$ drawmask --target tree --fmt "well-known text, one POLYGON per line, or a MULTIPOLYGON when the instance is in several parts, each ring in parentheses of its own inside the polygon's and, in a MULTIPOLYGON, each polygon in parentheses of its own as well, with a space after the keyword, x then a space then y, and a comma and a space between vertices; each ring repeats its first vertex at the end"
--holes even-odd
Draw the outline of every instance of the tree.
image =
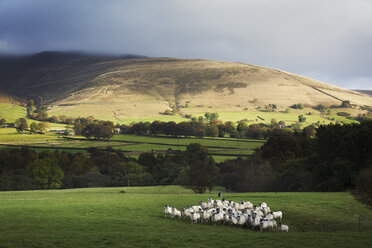
POLYGON ((82 131, 85 126, 82 122, 78 121, 77 120, 74 124, 74 127, 73 128, 76 135, 82 135, 82 131))
POLYGON ((102 122, 97 122, 91 123, 85 126, 81 131, 81 135, 85 136, 85 137, 89 138, 93 137, 97 139, 110 139, 113 135, 114 124, 110 121, 100 121, 102 122))
POLYGON ((187 146, 185 154, 186 165, 184 167, 179 176, 179 183, 183 186, 191 189, 196 193, 204 193, 207 188, 210 190, 213 188, 216 178, 217 169, 212 158, 208 153, 207 148, 204 147, 197 143, 192 143, 187 146))
POLYGON ((238 132, 244 132, 248 125, 246 121, 240 121, 236 129, 238 132))
POLYGON ((297 104, 295 104, 291 106, 291 108, 298 109, 303 109, 303 107, 304 109, 303 104, 299 103, 297 104))
POLYGON ((303 133, 306 138, 315 138, 316 134, 316 129, 312 126, 308 126, 303 129, 303 133))
POLYGON ((205 116, 207 120, 212 121, 217 120, 219 116, 218 113, 212 113, 208 112, 203 116, 205 116))
POLYGON ((0 121, 0 126, 1 128, 5 127, 6 123, 6 119, 5 118, 1 118, 0 121))
POLYGON ((132 161, 130 161, 126 163, 124 162, 120 163, 121 168, 123 169, 123 173, 125 177, 127 180, 127 186, 133 186, 140 185, 142 177, 143 167, 137 163, 132 161))
POLYGON ((41 133, 45 133, 50 127, 50 124, 47 122, 39 122, 37 125, 37 131, 38 129, 41 133))
POLYGON ((208 124, 210 125, 206 125, 205 130, 205 135, 208 137, 217 137, 219 134, 219 130, 216 125, 212 124, 208 124))
POLYGON ((316 106, 316 109, 322 113, 326 113, 328 109, 328 107, 324 104, 320 104, 316 106))
POLYGON ((302 116, 304 115, 300 115, 298 116, 299 122, 305 122, 306 121, 306 117, 302 116))
POLYGON ((30 132, 32 133, 36 133, 38 128, 37 123, 36 122, 32 122, 30 125, 30 132))
POLYGON ((28 129, 28 125, 26 119, 24 118, 18 118, 15 122, 15 127, 17 130, 19 132, 23 134, 24 131, 28 129))
POLYGON ((44 157, 46 158, 39 159, 33 162, 30 166, 30 171, 34 179, 42 189, 56 189, 61 187, 63 178, 64 178, 64 174, 63 170, 59 167, 58 163, 59 162, 54 159, 48 157, 44 157))

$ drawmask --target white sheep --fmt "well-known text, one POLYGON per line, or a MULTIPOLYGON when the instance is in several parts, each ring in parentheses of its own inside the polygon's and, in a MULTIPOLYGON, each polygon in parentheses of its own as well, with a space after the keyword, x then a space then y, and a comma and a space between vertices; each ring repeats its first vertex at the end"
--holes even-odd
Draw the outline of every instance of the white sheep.
POLYGON ((266 206, 267 207, 262 207, 262 212, 266 215, 270 213, 271 211, 271 209, 270 208, 266 206))
POLYGON ((191 218, 191 213, 193 213, 193 212, 192 208, 187 208, 189 209, 183 209, 183 213, 184 219, 188 218, 186 217, 191 218))
POLYGON ((289 229, 288 225, 282 225, 282 224, 280 221, 279 224, 278 230, 281 232, 288 232, 289 230, 289 229))
POLYGON ((229 219, 230 225, 236 225, 234 226, 238 225, 238 219, 234 216, 230 216, 229 219))
POLYGON ((260 231, 262 232, 264 230, 268 230, 270 228, 270 224, 269 221, 268 221, 265 219, 261 219, 260 224, 260 231))
POLYGON ((223 215, 223 224, 228 223, 229 223, 229 215, 225 213, 223 215))
POLYGON ((181 211, 177 210, 173 205, 171 213, 171 218, 173 219, 175 217, 179 217, 180 220, 181 216, 181 211))
POLYGON ((273 230, 277 230, 277 224, 276 220, 272 220, 270 221, 271 225, 270 225, 272 229, 273 230))
POLYGON ((274 218, 273 214, 269 213, 270 214, 265 215, 265 218, 270 221, 271 220, 275 219, 274 218))
POLYGON ((282 219, 282 215, 283 215, 281 211, 274 211, 276 212, 272 212, 272 213, 274 217, 274 219, 280 218, 279 219, 281 220, 282 219))
POLYGON ((244 227, 245 223, 246 224, 247 219, 243 214, 242 216, 238 216, 237 221, 238 219, 238 223, 237 224, 242 227, 244 227))
POLYGON ((211 217, 212 216, 210 212, 208 211, 203 211, 201 215, 202 215, 202 220, 207 223, 211 217))
POLYGON ((212 220, 214 223, 215 224, 222 222, 224 219, 223 213, 219 213, 215 214, 212 218, 212 220))
POLYGON ((258 205, 262 208, 268 207, 266 206, 268 205, 264 202, 263 202, 258 205))
POLYGON ((169 205, 164 205, 164 207, 165 219, 167 216, 167 214, 171 215, 172 214, 172 210, 171 207, 167 206, 169 205))
POLYGON ((197 213, 195 212, 191 214, 191 223, 194 224, 195 223, 196 224, 200 219, 200 213, 197 213))
POLYGON ((253 216, 250 221, 251 227, 252 225, 252 230, 254 230, 256 226, 260 226, 260 218, 258 217, 254 218, 253 216))
POLYGON ((208 209, 208 203, 201 201, 199 203, 203 210, 204 209, 208 209))
POLYGON ((202 210, 203 209, 199 206, 191 206, 189 207, 193 209, 193 212, 201 212, 202 210))

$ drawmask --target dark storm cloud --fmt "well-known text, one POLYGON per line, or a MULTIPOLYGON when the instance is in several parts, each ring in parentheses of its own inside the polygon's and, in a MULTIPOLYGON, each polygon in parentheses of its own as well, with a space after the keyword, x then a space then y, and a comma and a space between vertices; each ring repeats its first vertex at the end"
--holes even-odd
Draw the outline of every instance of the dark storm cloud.
POLYGON ((285 0, 250 0, 128 0, 118 1, 88 0, 84 1, 74 0, 0 0, 0 53, 29 53, 47 50, 82 50, 90 52, 120 54, 128 53, 145 55, 190 58, 201 58, 242 62, 277 68, 308 76, 347 88, 372 88, 372 16, 372 1, 364 0, 331 0, 327 1, 285 0))

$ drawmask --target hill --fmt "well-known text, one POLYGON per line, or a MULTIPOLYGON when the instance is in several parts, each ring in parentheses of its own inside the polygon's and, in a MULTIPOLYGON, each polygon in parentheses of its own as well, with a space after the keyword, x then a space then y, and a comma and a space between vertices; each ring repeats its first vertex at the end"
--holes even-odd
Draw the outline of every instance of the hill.
POLYGON ((372 97, 372 90, 353 90, 367 95, 368 95, 372 97))
POLYGON ((74 53, 44 52, 39 54, 22 57, 4 57, 0 59, 0 89, 18 97, 35 99, 36 102, 40 102, 50 105, 50 114, 64 114, 70 116, 86 116, 91 115, 102 118, 119 120, 125 118, 152 117, 159 117, 166 109, 188 107, 187 112, 202 112, 201 108, 206 107, 210 112, 239 111, 246 109, 254 109, 270 104, 274 104, 283 109, 295 103, 301 103, 314 106, 321 103, 332 105, 340 105, 341 101, 348 100, 353 104, 372 106, 372 98, 358 92, 347 90, 284 71, 240 63, 212 61, 199 59, 147 58, 132 56, 127 57, 99 56, 74 53))

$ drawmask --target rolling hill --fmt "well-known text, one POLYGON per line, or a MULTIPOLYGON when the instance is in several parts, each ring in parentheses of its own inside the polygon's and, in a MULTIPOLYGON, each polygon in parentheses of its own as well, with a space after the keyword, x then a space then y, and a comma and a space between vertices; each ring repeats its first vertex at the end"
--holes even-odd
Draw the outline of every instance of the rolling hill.
POLYGON ((362 106, 372 106, 372 98, 359 92, 347 90, 341 88, 287 72, 248 64, 194 59, 154 58, 146 58, 139 56, 127 56, 121 57, 99 56, 75 53, 49 52, 45 52, 34 55, 19 57, 0 57, 0 90, 24 99, 32 98, 36 101, 49 105, 51 114, 65 114, 69 116, 82 116, 111 117, 118 120, 123 118, 154 117, 161 116, 161 113, 176 106, 180 108, 187 106, 189 111, 198 112, 198 108, 207 108, 211 111, 241 111, 245 109, 251 109, 270 104, 274 104, 281 108, 286 108, 295 103, 301 103, 314 106, 320 103, 331 105, 338 105, 344 100, 349 100, 352 104, 362 106))

